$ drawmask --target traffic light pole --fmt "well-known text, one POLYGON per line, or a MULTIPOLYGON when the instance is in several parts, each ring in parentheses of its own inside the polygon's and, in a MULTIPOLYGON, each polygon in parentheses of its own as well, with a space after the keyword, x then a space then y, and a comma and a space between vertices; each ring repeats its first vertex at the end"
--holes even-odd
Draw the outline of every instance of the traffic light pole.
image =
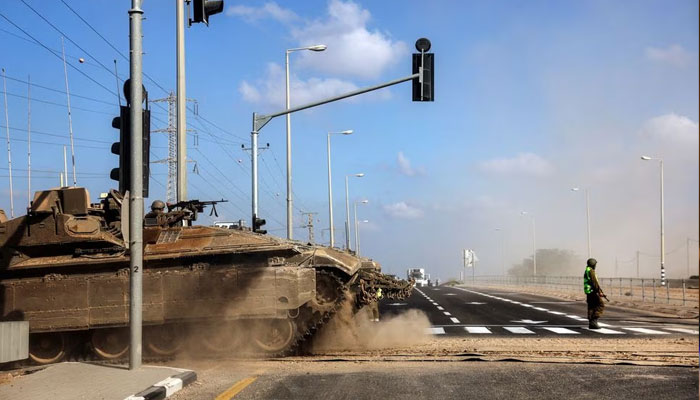
POLYGON ((142 18, 141 0, 132 0, 132 7, 129 11, 130 27, 130 118, 131 147, 130 152, 131 187, 129 203, 130 279, 130 343, 129 366, 130 370, 141 367, 142 355, 142 288, 143 256, 143 141, 142 104, 143 100, 142 83, 142 18))
POLYGON ((406 77, 369 87, 350 92, 319 101, 284 110, 279 112, 265 115, 260 115, 254 112, 253 115, 253 128, 251 132, 251 146, 253 150, 252 165, 252 211, 253 217, 252 222, 258 215, 258 181, 257 170, 258 172, 257 149, 258 135, 260 130, 272 119, 276 117, 285 115, 344 99, 391 86, 418 78, 422 81, 421 71, 406 77))
POLYGON ((177 137, 177 188, 176 193, 177 202, 181 202, 187 200, 187 173, 186 150, 186 137, 187 133, 186 124, 186 95, 185 72, 185 56, 184 33, 184 4, 185 0, 176 0, 176 79, 177 103, 176 107, 177 111, 176 123, 177 137))

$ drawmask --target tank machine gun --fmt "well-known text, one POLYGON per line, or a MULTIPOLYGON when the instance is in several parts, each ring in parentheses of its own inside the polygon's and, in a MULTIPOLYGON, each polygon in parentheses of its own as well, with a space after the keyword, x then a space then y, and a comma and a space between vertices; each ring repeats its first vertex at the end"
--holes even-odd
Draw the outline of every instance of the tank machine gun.
MULTIPOLYGON (((211 206, 211 210, 209 214, 218 217, 218 213, 216 209, 216 204, 224 202, 228 202, 228 200, 221 199, 221 200, 206 201, 194 200, 188 200, 175 203, 170 203, 166 204, 168 211, 164 212, 152 206, 152 211, 145 215, 144 226, 150 226, 171 227, 180 225, 182 221, 192 222, 197 220, 198 214, 203 213, 206 206, 211 206)), ((153 205, 160 201, 156 200, 153 205)))

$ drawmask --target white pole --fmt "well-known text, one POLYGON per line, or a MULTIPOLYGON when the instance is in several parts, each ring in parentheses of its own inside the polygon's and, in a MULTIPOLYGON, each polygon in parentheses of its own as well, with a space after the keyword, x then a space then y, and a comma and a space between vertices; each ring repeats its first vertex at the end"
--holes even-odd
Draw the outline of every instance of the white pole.
MULTIPOLYGON (((64 67, 65 87, 66 85, 67 103, 68 116, 69 128, 69 132, 71 151, 72 166, 73 182, 73 186, 77 186, 75 160, 74 143, 72 122, 72 118, 70 98, 69 87, 67 73, 67 67, 65 53, 64 43, 64 39, 62 36, 61 40, 62 46, 62 54, 64 67)), ((67 182, 67 175, 66 180, 67 182)))
POLYGON ((346 230, 346 249, 350 251, 350 230, 349 223, 350 219, 349 210, 349 198, 348 179, 348 175, 345 176, 346 206, 346 226, 345 224, 346 230))
POLYGON ((332 191, 331 164, 331 144, 330 140, 331 134, 330 131, 327 135, 327 143, 328 165, 328 189, 329 211, 329 220, 330 242, 330 247, 334 247, 334 232, 333 209, 332 191))
POLYGON ((585 190, 586 204, 586 208, 587 230, 587 242, 588 258, 592 258, 591 241, 591 237, 590 216, 590 212, 589 193, 589 189, 587 188, 585 190))
POLYGON ((68 180, 67 165, 67 152, 65 144, 63 147, 64 168, 64 183, 66 187, 67 185, 68 180))
POLYGON ((660 244, 661 252, 660 250, 661 272, 661 282, 662 286, 666 285, 665 266, 665 251, 664 228, 664 170, 663 159, 660 159, 660 225, 660 244))
POLYGON ((357 202, 354 202, 354 221, 355 239, 355 243, 356 253, 359 257, 358 248, 359 250, 358 243, 358 235, 357 228, 358 230, 357 211, 357 202))
POLYGON ((186 149, 186 137, 187 133, 186 124, 186 92, 185 69, 184 21, 184 0, 176 0, 176 67, 177 117, 176 125, 177 133, 177 201, 179 202, 187 200, 187 172, 186 149))
MULTIPOLYGON (((286 180, 287 186, 286 201, 287 223, 287 238, 291 240, 293 237, 293 214, 292 210, 293 206, 292 193, 292 184, 291 137, 291 116, 288 112, 286 115, 286 163, 287 171, 286 180)), ((289 72, 289 49, 285 53, 286 85, 286 110, 290 108, 289 72)))
POLYGON ((536 249, 536 237, 535 222, 535 218, 533 214, 532 217, 532 226, 533 246, 533 275, 536 276, 537 274, 537 268, 536 249))
POLYGON ((8 162, 9 177, 10 195, 10 212, 11 218, 14 218, 13 186, 12 172, 11 153, 10 135, 9 124, 8 106, 7 99, 6 81, 5 68, 2 69, 3 81, 4 107, 5 115, 6 136, 7 140, 8 162))
POLYGON ((28 121, 27 125, 28 143, 28 186, 27 190, 28 196, 28 206, 31 206, 32 197, 31 196, 31 89, 30 76, 28 76, 28 97, 28 121))

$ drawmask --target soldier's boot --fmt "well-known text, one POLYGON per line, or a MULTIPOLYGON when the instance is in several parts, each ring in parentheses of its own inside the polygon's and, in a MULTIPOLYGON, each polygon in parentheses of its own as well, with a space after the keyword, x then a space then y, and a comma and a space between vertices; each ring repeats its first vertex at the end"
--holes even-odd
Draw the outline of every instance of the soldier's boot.
POLYGON ((597 319, 592 319, 590 320, 589 321, 589 329, 600 329, 600 327, 598 324, 597 319))

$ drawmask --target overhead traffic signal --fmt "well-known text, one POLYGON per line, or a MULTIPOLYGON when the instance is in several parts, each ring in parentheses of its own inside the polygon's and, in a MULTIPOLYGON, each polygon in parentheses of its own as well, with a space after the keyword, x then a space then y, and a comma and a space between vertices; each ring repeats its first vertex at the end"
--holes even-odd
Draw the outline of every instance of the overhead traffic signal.
POLYGON ((261 234, 266 234, 267 230, 260 229, 262 226, 266 224, 266 220, 261 218, 258 218, 256 215, 253 220, 253 232, 261 234))
POLYGON ((207 26, 209 23, 209 16, 223 12, 224 4, 224 0, 193 0, 193 12, 194 18, 190 19, 189 23, 205 23, 207 26))
MULTIPOLYGON (((120 106, 120 117, 115 117, 112 121, 112 127, 119 130, 119 142, 112 143, 111 153, 119 155, 119 167, 111 170, 110 174, 110 178, 119 182, 119 192, 124 194, 128 189, 131 193, 131 130, 130 119, 131 105, 120 106)), ((143 179, 143 197, 148 197, 149 189, 150 157, 150 110, 146 109, 142 111, 142 157, 143 179)), ((124 83, 124 90, 126 98, 129 98, 128 94, 129 80, 124 83)), ((144 95, 145 103, 148 104, 147 99, 147 94, 144 88, 144 95)))
POLYGON ((430 50, 431 44, 427 38, 419 38, 415 44, 416 48, 420 53, 414 53, 412 56, 412 74, 421 73, 418 78, 413 79, 412 96, 412 101, 434 101, 434 54, 426 52, 430 50))

